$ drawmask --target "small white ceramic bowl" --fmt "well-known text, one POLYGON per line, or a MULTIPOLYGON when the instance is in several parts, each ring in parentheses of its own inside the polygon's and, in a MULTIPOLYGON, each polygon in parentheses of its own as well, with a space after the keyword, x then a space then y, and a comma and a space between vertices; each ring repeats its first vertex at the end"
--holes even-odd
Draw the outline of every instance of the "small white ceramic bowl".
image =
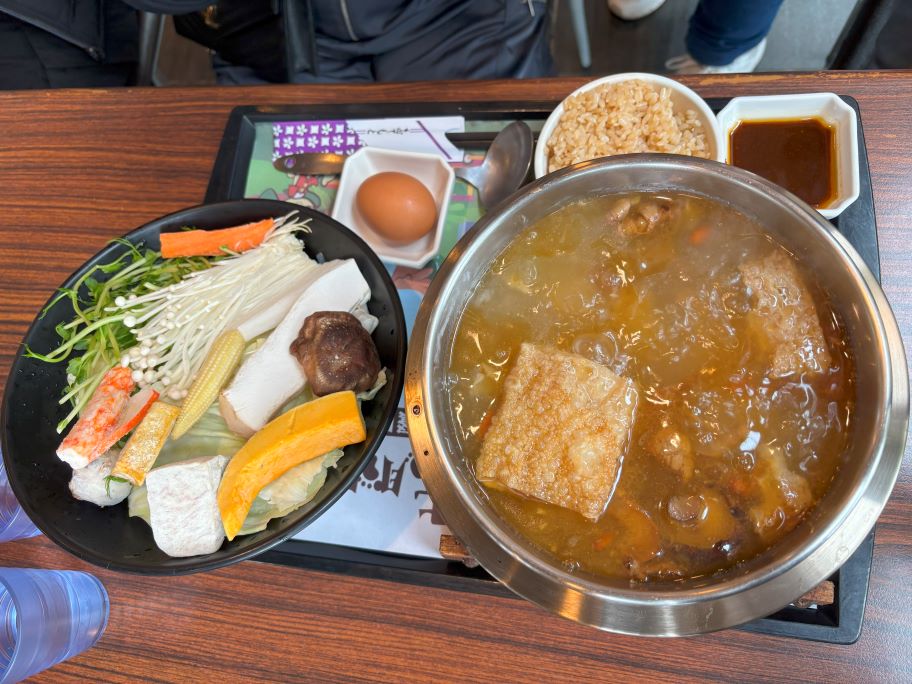
POLYGON ((445 220, 454 182, 454 171, 443 157, 430 154, 397 151, 364 146, 345 161, 331 216, 360 236, 383 261, 419 269, 437 255, 440 247, 445 220), (412 176, 425 185, 433 197, 437 207, 438 215, 437 223, 431 232, 414 242, 402 245, 390 243, 372 229, 355 208, 355 199, 358 188, 368 178, 378 173, 390 171, 401 172, 412 176))
POLYGON ((723 161, 725 154, 724 142, 716 117, 703 99, 692 90, 672 79, 654 74, 633 72, 612 75, 591 81, 578 88, 555 108, 546 121, 539 136, 534 155, 534 170, 536 179, 548 174, 548 154, 546 144, 557 125, 564 111, 564 103, 568 98, 601 86, 634 79, 644 81, 657 89, 666 88, 670 90, 672 103, 676 112, 691 109, 695 111, 707 134, 707 141, 710 151, 710 159, 723 161))
POLYGON ((857 138, 857 119, 855 111, 835 93, 809 93, 784 95, 735 97, 717 114, 725 147, 725 161, 731 163, 729 145, 731 131, 742 121, 796 119, 812 117, 818 117, 834 128, 836 137, 837 191, 835 200, 828 207, 817 209, 821 215, 829 219, 835 218, 858 198, 860 191, 859 162, 857 138))

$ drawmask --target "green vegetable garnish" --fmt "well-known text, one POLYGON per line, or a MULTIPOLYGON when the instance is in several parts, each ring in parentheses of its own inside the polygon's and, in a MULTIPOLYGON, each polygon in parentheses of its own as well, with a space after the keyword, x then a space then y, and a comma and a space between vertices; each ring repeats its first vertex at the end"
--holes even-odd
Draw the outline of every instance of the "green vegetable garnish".
POLYGON ((181 258, 161 260, 157 251, 136 246, 123 238, 112 241, 128 247, 128 251, 111 263, 97 265, 90 269, 70 288, 61 288, 56 296, 41 313, 42 317, 62 299, 68 299, 74 311, 74 319, 55 327, 62 343, 56 348, 43 354, 27 347, 24 356, 52 363, 67 361, 68 383, 59 403, 71 402, 72 410, 57 426, 58 434, 80 413, 107 371, 119 363, 125 350, 136 344, 135 336, 124 323, 125 312, 115 304, 115 299, 168 286, 178 282, 189 273, 208 268, 214 261, 203 257, 181 258))
POLYGON ((104 478, 106 495, 110 497, 110 490, 111 482, 114 482, 132 484, 127 480, 117 476, 110 475, 104 478))

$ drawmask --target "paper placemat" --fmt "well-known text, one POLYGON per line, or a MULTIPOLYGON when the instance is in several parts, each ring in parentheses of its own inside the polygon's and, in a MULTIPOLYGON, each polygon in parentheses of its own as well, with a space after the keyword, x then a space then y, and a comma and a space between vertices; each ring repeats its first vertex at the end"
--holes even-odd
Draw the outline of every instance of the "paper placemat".
MULTIPOLYGON (((308 120, 258 124, 245 189, 245 197, 285 200, 330 214, 338 183, 338 176, 299 176, 278 171, 271 162, 282 155, 305 152, 330 152, 347 155, 367 145, 405 151, 439 154, 455 166, 479 164, 484 155, 465 155, 445 138, 445 132, 464 132, 464 118, 448 116, 411 119, 308 120)), ((293 538, 428 558, 440 558, 439 537, 446 530, 422 483, 408 438, 404 411, 400 397, 400 408, 386 437, 357 482, 325 514, 293 538)), ((437 268, 458 240, 481 215, 474 188, 457 179, 447 213, 441 247, 437 256, 422 269, 386 265, 401 296, 409 337, 419 305, 437 268)))

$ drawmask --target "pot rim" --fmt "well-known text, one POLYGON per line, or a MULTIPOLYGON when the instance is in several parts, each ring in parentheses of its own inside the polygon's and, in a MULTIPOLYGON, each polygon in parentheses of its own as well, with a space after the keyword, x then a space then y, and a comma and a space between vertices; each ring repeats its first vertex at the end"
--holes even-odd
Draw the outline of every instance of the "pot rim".
POLYGON ((558 171, 523 187, 497 209, 483 216, 453 249, 435 277, 420 307, 409 351, 405 388, 409 434, 422 477, 452 531, 464 542, 483 567, 517 593, 538 604, 571 619, 608 630, 633 634, 682 635, 725 628, 772 612, 818 584, 843 563, 866 537, 889 498, 901 464, 909 414, 906 361, 898 326, 879 284, 853 247, 830 223, 792 194, 749 172, 712 161, 672 155, 634 154, 584 162, 558 171), (608 585, 585 573, 571 573, 551 562, 524 537, 515 533, 499 516, 487 514, 471 483, 457 473, 454 463, 462 454, 447 455, 430 411, 432 347, 437 343, 442 314, 437 302, 450 296, 460 277, 460 267, 480 249, 488 232, 504 217, 521 211, 539 192, 582 175, 618 166, 686 167, 718 175, 770 195, 830 244, 850 271, 872 321, 882 362, 881 379, 886 394, 879 435, 873 454, 847 504, 830 516, 806 543, 785 556, 776 557, 742 575, 726 576, 704 587, 680 589, 634 589, 608 585), (653 615, 656 622, 645 629, 613 614, 624 605, 653 615), (674 617, 680 606, 702 605, 700 625, 691 620, 680 623, 674 617), (746 605, 731 606, 732 597, 756 590, 757 597, 746 605), (802 564, 813 557, 812 572, 802 564))

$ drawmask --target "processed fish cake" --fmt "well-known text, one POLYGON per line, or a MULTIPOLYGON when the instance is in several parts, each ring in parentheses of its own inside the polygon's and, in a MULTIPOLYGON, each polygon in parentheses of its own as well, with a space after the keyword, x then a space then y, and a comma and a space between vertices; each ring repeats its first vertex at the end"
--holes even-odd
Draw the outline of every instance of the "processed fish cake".
POLYGON ((73 470, 70 482, 69 488, 74 498, 92 503, 100 507, 110 506, 118 504, 125 500, 132 490, 132 485, 117 478, 108 480, 121 451, 117 449, 111 449, 84 467, 73 470))
POLYGON ((145 476, 151 525, 156 545, 170 557, 183 557, 213 553, 221 547, 225 534, 216 495, 223 472, 229 459, 221 454, 180 461, 153 469, 145 476))
POLYGON ((578 355, 524 343, 508 376, 476 464, 476 475, 485 485, 507 488, 523 495, 574 510, 592 520, 598 519, 605 509, 612 494, 635 414, 637 393, 633 382, 616 374, 606 367, 578 355))
POLYGON ((782 377, 793 373, 826 371, 831 366, 831 359, 813 300, 809 292, 803 283, 793 260, 779 249, 765 257, 748 262, 739 267, 742 279, 749 291, 758 334, 765 336, 771 346, 773 375, 782 377))

